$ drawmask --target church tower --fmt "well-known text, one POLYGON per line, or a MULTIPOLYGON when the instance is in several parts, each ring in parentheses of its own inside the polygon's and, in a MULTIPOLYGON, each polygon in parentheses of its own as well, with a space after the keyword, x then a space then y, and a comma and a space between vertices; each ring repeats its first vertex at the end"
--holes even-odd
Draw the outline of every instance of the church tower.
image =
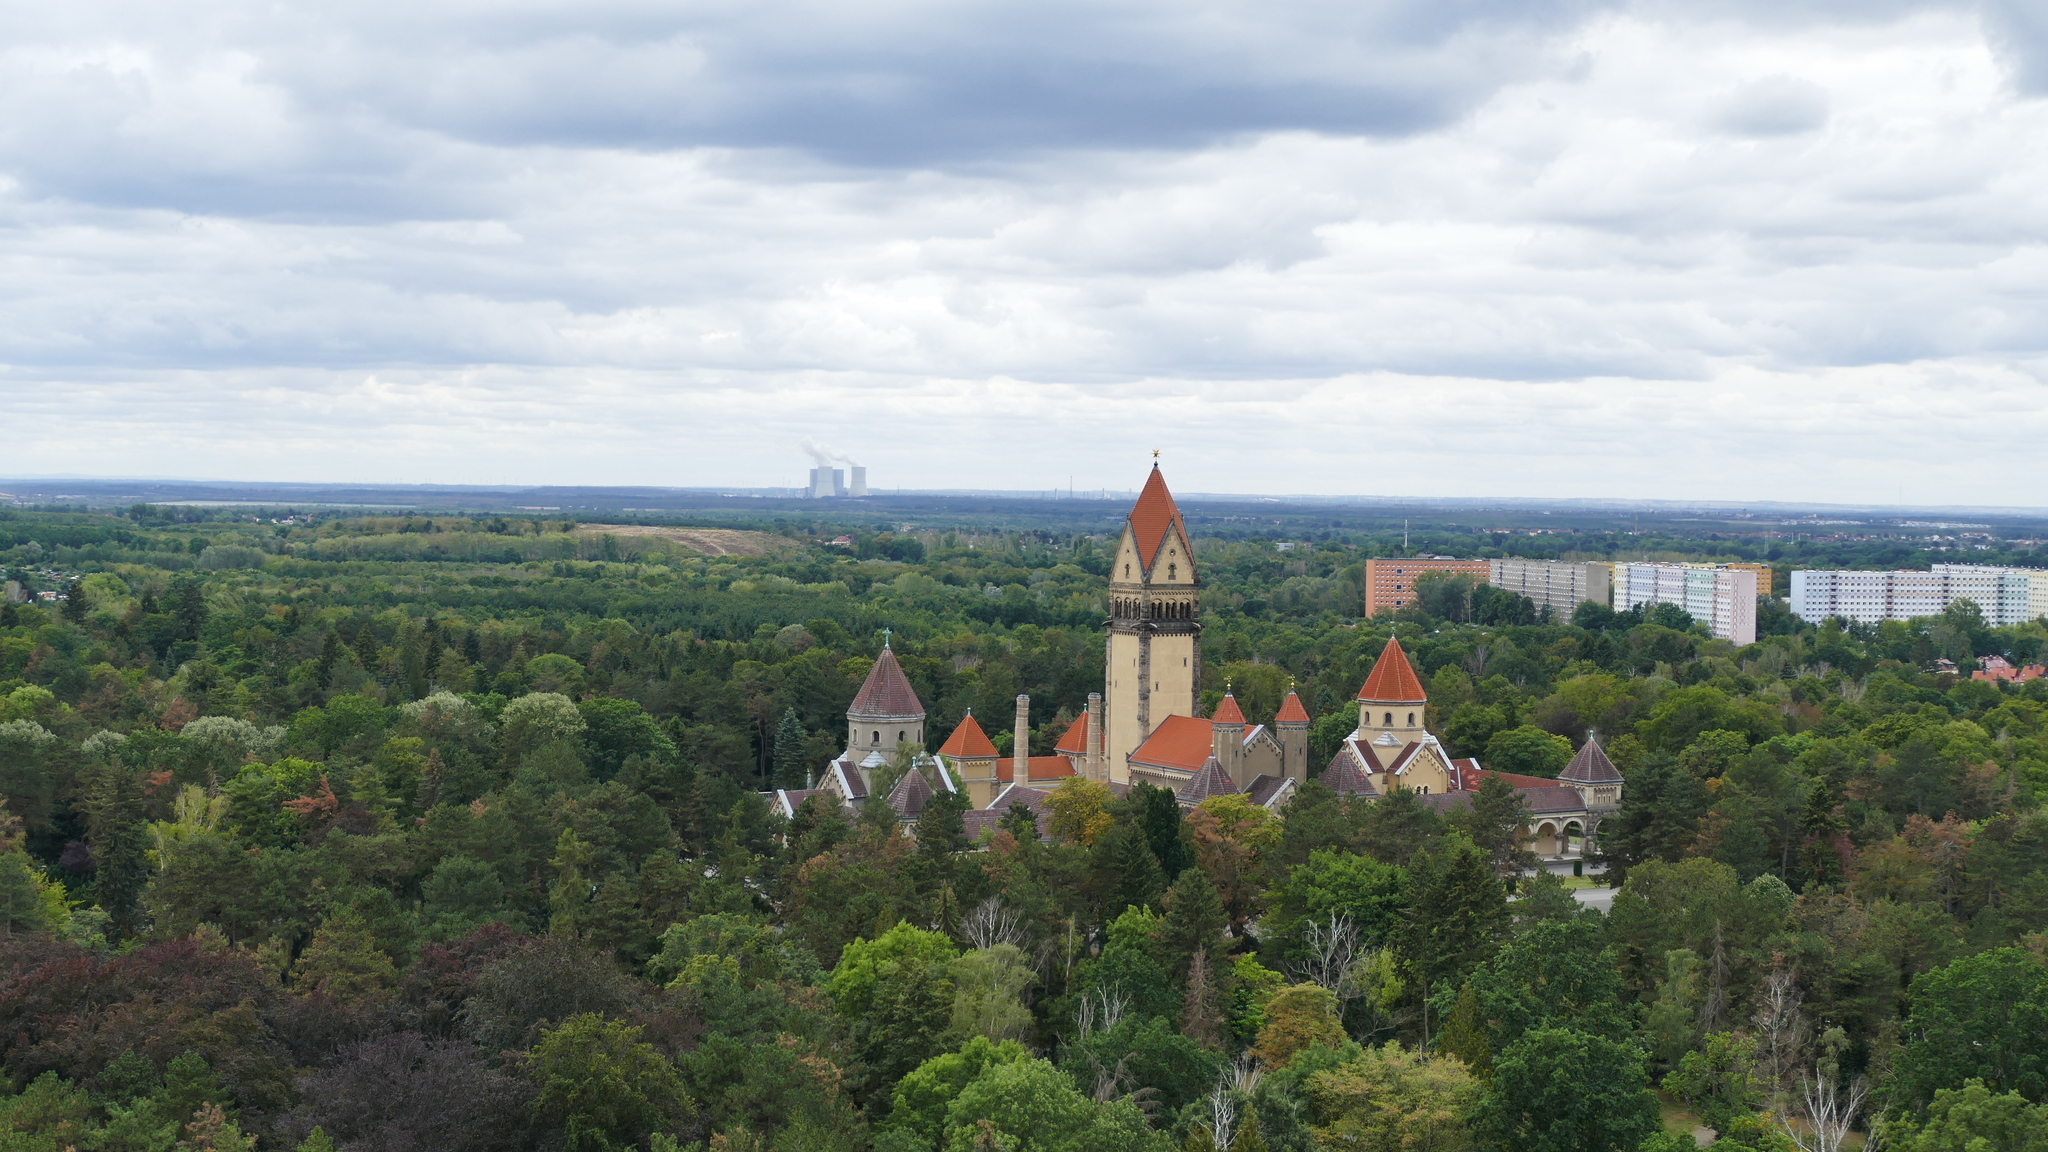
POLYGON ((1184 523, 1156 463, 1123 529, 1110 575, 1105 682, 1104 752, 1110 781, 1124 783, 1131 779, 1128 758, 1168 716, 1198 717, 1200 674, 1198 603, 1199 579, 1184 523))
POLYGON ((1414 742, 1424 742, 1431 739, 1424 726, 1426 693, 1397 638, 1390 638, 1357 696, 1360 719, 1352 738, 1371 741, 1378 746, 1398 749, 1414 742))

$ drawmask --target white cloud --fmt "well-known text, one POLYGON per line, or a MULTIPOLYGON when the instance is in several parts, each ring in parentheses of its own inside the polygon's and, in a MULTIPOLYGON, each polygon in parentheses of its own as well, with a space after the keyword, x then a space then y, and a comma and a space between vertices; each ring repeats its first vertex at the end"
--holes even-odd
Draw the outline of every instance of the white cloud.
POLYGON ((2033 96, 2019 16, 1954 8, 1804 10, 1404 5, 968 7, 366 6, 298 11, 225 5, 208 21, 138 7, 121 20, 42 9, 0 63, 0 391, 15 427, 0 472, 154 473, 288 479, 795 485, 809 436, 861 457, 878 486, 1124 486, 1152 446, 1176 449, 1177 485, 1212 490, 1831 499, 1891 498, 1907 461, 1920 501, 2007 503, 2045 423, 2048 103, 2033 96))

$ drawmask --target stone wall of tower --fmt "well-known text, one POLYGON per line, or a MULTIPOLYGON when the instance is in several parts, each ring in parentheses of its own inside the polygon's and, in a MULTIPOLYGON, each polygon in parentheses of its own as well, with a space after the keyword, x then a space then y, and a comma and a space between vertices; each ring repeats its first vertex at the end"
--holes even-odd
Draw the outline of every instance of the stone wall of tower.
POLYGON ((1110 610, 1105 663, 1105 755, 1109 780, 1122 783, 1130 780, 1128 757, 1168 715, 1198 716, 1200 677, 1199 583, 1188 545, 1177 527, 1170 527, 1156 550, 1149 568, 1142 562, 1132 528, 1126 524, 1112 568, 1109 589, 1110 610))
POLYGON ((1359 700, 1360 722, 1354 737, 1370 740, 1389 732, 1403 745, 1422 739, 1427 735, 1425 724, 1425 704, 1413 702, 1378 702, 1359 700))
POLYGON ((886 760, 894 759, 901 747, 910 746, 915 752, 924 749, 923 716, 901 717, 853 716, 848 717, 849 740, 845 755, 857 762, 876 751, 886 760))

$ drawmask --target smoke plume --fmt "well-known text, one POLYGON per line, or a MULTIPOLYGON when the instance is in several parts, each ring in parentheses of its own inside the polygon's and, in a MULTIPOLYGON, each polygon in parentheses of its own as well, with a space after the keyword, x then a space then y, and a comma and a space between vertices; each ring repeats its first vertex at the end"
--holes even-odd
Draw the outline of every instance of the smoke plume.
POLYGON ((822 468, 829 467, 835 464, 843 464, 849 466, 859 466, 857 461, 847 455, 837 452, 810 439, 806 438, 801 445, 802 449, 812 457, 815 466, 822 468))

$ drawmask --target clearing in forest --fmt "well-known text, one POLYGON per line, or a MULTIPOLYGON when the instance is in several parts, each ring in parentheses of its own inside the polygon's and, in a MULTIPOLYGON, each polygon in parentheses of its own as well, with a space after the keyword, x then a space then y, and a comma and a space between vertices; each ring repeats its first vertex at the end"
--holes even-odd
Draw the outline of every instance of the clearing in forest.
POLYGON ((581 524, 573 532, 582 538, 610 535, 620 538, 654 538, 669 541, 700 553, 717 556, 727 555, 756 556, 788 551, 799 546, 797 541, 769 533, 728 529, 635 525, 581 524))

